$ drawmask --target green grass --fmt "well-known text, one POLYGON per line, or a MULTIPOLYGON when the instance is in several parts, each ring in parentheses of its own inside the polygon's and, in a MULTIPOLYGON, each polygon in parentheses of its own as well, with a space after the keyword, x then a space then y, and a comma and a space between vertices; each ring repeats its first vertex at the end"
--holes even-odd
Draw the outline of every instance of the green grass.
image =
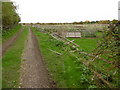
POLYGON ((17 25, 17 26, 10 30, 2 30, 2 42, 4 43, 6 41, 16 33, 21 29, 21 25, 17 25))
MULTIPOLYGON (((84 51, 90 53, 96 48, 97 44, 97 42, 98 42, 103 38, 90 38, 92 39, 88 38, 67 38, 71 40, 76 40, 74 42, 78 44, 79 46, 80 44, 80 48, 84 51)), ((114 72, 117 71, 117 68, 115 68, 112 70, 108 72, 109 71, 105 71, 112 66, 110 65, 112 64, 107 64, 107 63, 101 60, 98 59, 94 60, 92 63, 91 61, 91 65, 95 66, 94 67, 94 70, 99 71, 101 71, 105 74, 103 75, 108 75, 106 74, 111 75, 113 81, 109 83, 114 83, 112 84, 116 85, 116 80, 118 79, 116 79, 118 76, 118 74, 115 74, 113 75, 114 72)), ((112 62, 112 59, 105 56, 101 56, 101 57, 106 59, 109 60, 111 59, 112 62)), ((101 32, 97 34, 101 35, 100 37, 102 37, 102 35, 101 32)), ((88 61, 90 58, 91 57, 88 57, 88 61)), ((81 57, 83 57, 82 55, 81 57)))
POLYGON ((97 43, 99 40, 99 38, 67 38, 70 40, 76 40, 74 42, 80 46, 80 50, 81 49, 86 52, 91 52, 97 47, 97 43))
POLYGON ((21 58, 23 51, 24 47, 26 38, 27 38, 28 30, 26 27, 23 32, 21 34, 17 41, 13 44, 11 48, 9 48, 9 49, 5 54, 2 59, 2 76, 3 74, 2 81, 2 87, 5 88, 16 88, 20 85, 19 84, 20 70, 19 72, 21 63, 21 58))
POLYGON ((41 51, 47 66, 49 71, 51 74, 51 75, 57 84, 57 87, 62 88, 85 88, 94 87, 92 88, 96 87, 91 81, 91 75, 89 69, 82 64, 79 63, 81 62, 77 62, 77 59, 66 50, 64 50, 64 46, 65 47, 67 46, 61 43, 63 42, 60 42, 51 38, 48 34, 45 34, 34 30, 34 32, 36 35, 38 39, 40 48, 41 51), (54 53, 47 49, 51 49, 58 52, 62 53, 63 55, 61 56, 54 53))
POLYGON ((96 36, 100 38, 101 37, 103 36, 103 32, 96 32, 96 36))

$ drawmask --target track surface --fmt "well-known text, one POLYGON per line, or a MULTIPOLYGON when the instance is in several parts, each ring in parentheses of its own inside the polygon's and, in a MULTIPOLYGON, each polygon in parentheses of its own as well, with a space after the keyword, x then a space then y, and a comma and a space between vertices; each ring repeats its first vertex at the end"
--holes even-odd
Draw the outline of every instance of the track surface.
POLYGON ((21 86, 19 87, 24 88, 48 88, 53 87, 53 84, 50 79, 48 73, 48 71, 47 71, 45 66, 43 65, 45 65, 42 58, 41 53, 40 53, 38 44, 37 40, 35 36, 31 30, 29 30, 28 40, 27 40, 25 49, 24 53, 23 58, 21 69, 21 76, 20 78, 21 86))

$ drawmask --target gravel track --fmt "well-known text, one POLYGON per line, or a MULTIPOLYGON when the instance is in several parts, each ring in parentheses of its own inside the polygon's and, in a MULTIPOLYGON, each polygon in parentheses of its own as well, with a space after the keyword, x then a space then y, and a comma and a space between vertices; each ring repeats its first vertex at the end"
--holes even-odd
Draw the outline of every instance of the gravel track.
POLYGON ((20 86, 22 88, 51 88, 55 86, 55 85, 52 80, 51 80, 47 70, 44 63, 43 59, 40 52, 37 40, 35 36, 32 31, 33 30, 29 30, 28 41, 27 39, 26 45, 23 56, 21 69, 20 86))

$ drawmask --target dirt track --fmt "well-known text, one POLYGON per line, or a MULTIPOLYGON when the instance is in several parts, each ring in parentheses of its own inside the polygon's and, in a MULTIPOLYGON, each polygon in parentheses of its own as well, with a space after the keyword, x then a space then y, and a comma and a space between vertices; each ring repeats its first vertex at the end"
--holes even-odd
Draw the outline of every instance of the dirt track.
POLYGON ((17 34, 12 37, 4 43, 2 45, 2 54, 0 54, 0 57, 4 55, 4 54, 8 49, 8 48, 12 46, 14 42, 18 39, 20 35, 23 30, 22 28, 17 34))
POLYGON ((25 88, 48 88, 53 87, 53 85, 49 77, 48 72, 46 69, 46 66, 45 68, 44 63, 42 57, 40 53, 38 44, 37 40, 35 36, 31 30, 29 30, 28 41, 27 39, 25 50, 23 55, 23 59, 21 69, 21 75, 20 79, 21 85, 20 87, 25 88))

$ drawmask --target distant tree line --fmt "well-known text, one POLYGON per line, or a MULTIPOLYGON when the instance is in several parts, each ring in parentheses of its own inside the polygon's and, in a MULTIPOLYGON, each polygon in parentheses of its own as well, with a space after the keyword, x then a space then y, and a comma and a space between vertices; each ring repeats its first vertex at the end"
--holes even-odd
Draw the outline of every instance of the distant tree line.
POLYGON ((16 11, 17 7, 15 6, 13 2, 2 2, 2 26, 3 30, 10 29, 17 25, 20 21, 20 18, 17 12, 16 11))
POLYGON ((106 20, 94 21, 87 21, 89 20, 77 22, 67 23, 38 23, 40 22, 36 23, 23 23, 23 25, 32 25, 36 24, 41 25, 59 25, 72 24, 112 24, 110 23, 114 24, 118 23, 118 20, 115 20, 115 19, 111 21, 110 20, 106 20))

